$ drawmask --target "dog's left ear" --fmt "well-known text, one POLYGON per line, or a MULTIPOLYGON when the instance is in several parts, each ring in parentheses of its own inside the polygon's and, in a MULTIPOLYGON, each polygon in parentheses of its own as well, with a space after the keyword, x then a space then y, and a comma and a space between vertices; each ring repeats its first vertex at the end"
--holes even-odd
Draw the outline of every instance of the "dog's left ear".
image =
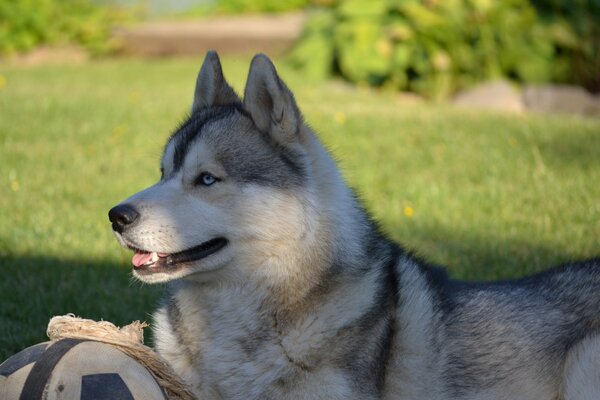
POLYGON ((241 103, 240 99, 234 91, 225 80, 219 58, 215 51, 209 51, 206 55, 205 59, 198 75, 196 83, 192 108, 192 114, 200 109, 206 107, 228 105, 236 103, 241 103))
POLYGON ((291 92, 279 77, 274 66, 269 58, 263 54, 258 54, 252 60, 244 95, 244 106, 251 116, 259 130, 270 133, 273 138, 283 144, 289 144, 298 140, 299 132, 302 121, 301 115, 291 92))

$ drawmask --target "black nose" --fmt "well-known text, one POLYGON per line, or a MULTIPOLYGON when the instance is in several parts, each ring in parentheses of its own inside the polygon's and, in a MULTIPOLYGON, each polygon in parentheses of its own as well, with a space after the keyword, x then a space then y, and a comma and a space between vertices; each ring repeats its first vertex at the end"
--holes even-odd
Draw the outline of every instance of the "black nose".
POLYGON ((112 227, 115 232, 121 233, 139 217, 139 213, 131 205, 125 204, 120 204, 111 209, 108 214, 109 219, 112 223, 112 227))

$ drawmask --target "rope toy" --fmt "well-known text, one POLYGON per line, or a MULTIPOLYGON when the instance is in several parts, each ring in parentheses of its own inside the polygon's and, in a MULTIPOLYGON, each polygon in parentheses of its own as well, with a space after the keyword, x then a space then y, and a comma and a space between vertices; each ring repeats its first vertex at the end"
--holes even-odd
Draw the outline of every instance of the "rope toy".
POLYGON ((52 317, 48 325, 47 334, 52 341, 68 338, 83 339, 106 343, 114 346, 143 365, 154 377, 158 383, 164 390, 169 399, 178 400, 192 400, 197 399, 181 379, 172 369, 166 361, 150 348, 143 344, 143 329, 149 326, 146 322, 135 321, 130 324, 120 328, 107 321, 96 321, 88 319, 79 318, 72 314, 52 317))

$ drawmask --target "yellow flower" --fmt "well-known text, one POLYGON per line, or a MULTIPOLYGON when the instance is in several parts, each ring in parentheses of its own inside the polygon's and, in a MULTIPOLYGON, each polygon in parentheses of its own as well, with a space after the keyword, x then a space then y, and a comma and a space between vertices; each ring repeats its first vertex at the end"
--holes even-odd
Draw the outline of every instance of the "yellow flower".
POLYGON ((109 138, 109 142, 112 144, 118 143, 122 137, 126 132, 128 130, 128 126, 124 124, 120 124, 122 125, 119 125, 114 128, 113 129, 109 138))
POLYGON ((15 170, 11 170, 8 175, 8 179, 10 183, 10 187, 13 192, 17 192, 19 190, 20 186, 20 185, 17 179, 17 173, 15 170))
POLYGON ((4 75, 0 74, 0 90, 2 90, 6 85, 6 79, 4 75))
POLYGON ((409 218, 412 218, 414 215, 414 210, 413 208, 409 206, 405 206, 403 210, 404 215, 409 218))
POLYGON ((345 123, 347 118, 345 113, 339 111, 334 113, 334 121, 340 125, 346 124, 345 123))
POLYGON ((136 105, 137 104, 140 102, 141 96, 139 92, 140 91, 130 91, 128 95, 128 99, 129 103, 136 105))

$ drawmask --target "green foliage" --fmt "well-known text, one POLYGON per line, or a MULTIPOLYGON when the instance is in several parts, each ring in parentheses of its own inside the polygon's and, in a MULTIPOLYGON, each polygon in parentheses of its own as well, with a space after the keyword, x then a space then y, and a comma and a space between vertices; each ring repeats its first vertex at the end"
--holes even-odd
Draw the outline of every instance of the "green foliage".
POLYGON ((42 44, 72 43, 79 44, 94 54, 107 53, 111 48, 111 44, 108 39, 112 28, 117 21, 123 18, 123 14, 114 9, 99 7, 92 4, 87 0, 0 0, 0 55, 28 51, 42 44))
MULTIPOLYGON (((340 0, 331 7, 316 11, 306 28, 302 38, 291 56, 291 62, 315 77, 323 77, 336 73, 353 82, 362 82, 418 92, 433 98, 442 98, 459 89, 479 81, 505 77, 521 82, 574 81, 574 72, 570 57, 573 53, 581 52, 590 44, 580 38, 590 34, 578 32, 563 19, 542 18, 529 0, 513 0, 503 1, 481 0, 340 0)), ((598 27, 590 19, 588 25, 598 27)))
POLYGON ((542 18, 553 22, 553 33, 562 45, 560 51, 565 54, 563 60, 564 68, 568 69, 570 80, 587 87, 595 92, 600 92, 600 0, 532 0, 542 18), (566 27, 570 28, 574 35, 565 35, 566 27))
POLYGON ((217 12, 230 13, 239 13, 280 12, 300 9, 309 4, 310 0, 218 0, 216 3, 216 8, 217 12))

